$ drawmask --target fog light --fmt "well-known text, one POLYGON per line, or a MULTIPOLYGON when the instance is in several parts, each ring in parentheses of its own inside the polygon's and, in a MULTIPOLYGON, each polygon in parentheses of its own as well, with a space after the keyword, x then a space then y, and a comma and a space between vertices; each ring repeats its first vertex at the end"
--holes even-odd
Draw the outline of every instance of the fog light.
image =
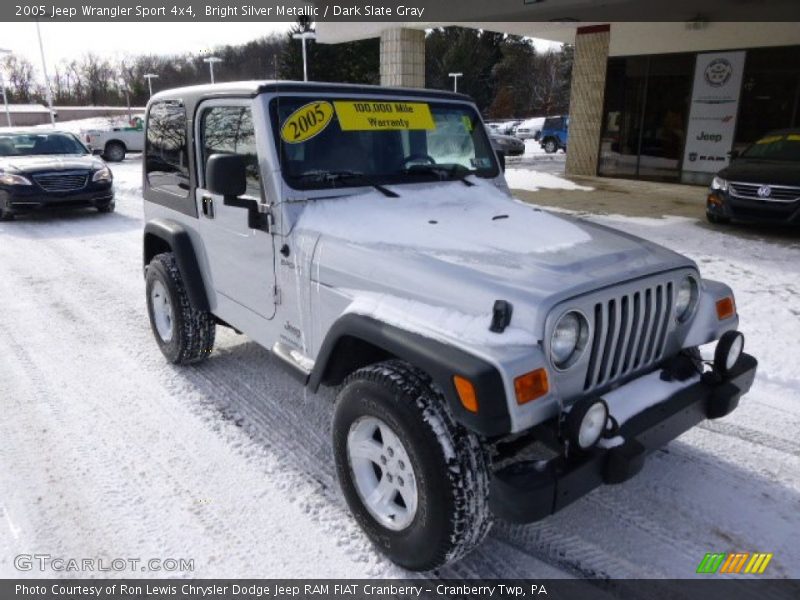
POLYGON ((714 361, 715 370, 724 377, 728 377, 731 371, 733 370, 742 354, 744 345, 744 338, 743 334, 737 331, 727 331, 720 339, 715 350, 714 361))
POLYGON ((609 413, 607 404, 604 400, 586 398, 575 403, 570 410, 566 417, 565 422, 566 433, 571 445, 581 450, 587 450, 597 443, 605 431, 609 413))

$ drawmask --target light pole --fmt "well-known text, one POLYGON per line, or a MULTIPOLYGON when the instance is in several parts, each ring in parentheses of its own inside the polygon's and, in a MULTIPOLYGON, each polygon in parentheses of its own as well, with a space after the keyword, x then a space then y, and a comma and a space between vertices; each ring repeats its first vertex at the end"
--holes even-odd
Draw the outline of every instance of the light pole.
POLYGON ((50 115, 51 125, 55 128, 55 120, 53 106, 52 92, 50 86, 49 76, 48 76, 46 63, 41 34, 39 21, 37 19, 36 24, 37 34, 45 83, 45 88, 48 104, 50 115))
POLYGON ((160 76, 152 73, 148 73, 143 75, 143 76, 148 82, 149 96, 152 96, 153 93, 152 88, 152 79, 157 78, 160 76))
POLYGON ((129 91, 127 84, 124 78, 120 77, 118 84, 124 92, 126 100, 127 111, 128 117, 128 124, 130 125, 132 118, 129 91))
POLYGON ((462 72, 455 72, 453 73, 449 73, 449 77, 453 77, 454 92, 458 92, 458 78, 464 75, 463 74, 462 72))
POLYGON ((211 83, 213 84, 215 83, 214 74, 214 64, 217 63, 223 62, 221 58, 213 56, 209 56, 211 57, 204 58, 203 61, 208 64, 209 64, 210 74, 211 83))
POLYGON ((316 39, 316 34, 312 31, 304 31, 304 32, 293 34, 293 39, 300 39, 302 44, 303 72, 304 77, 304 81, 308 81, 307 63, 306 40, 311 40, 316 39))
MULTIPOLYGON (((2 69, 0 69, 0 88, 2 88, 2 92, 5 109, 7 120, 7 126, 12 127, 12 121, 8 101, 4 78, 2 69)), ((11 54, 11 50, 0 48, 0 55, 11 54)))

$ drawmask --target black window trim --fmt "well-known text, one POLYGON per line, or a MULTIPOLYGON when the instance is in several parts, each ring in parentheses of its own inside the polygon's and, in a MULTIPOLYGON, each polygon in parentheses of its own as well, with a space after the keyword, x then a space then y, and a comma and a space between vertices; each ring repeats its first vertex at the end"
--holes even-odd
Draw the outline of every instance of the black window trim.
MULTIPOLYGON (((205 112, 217 107, 247 107, 251 112, 256 141, 256 146, 258 150, 258 128, 256 127, 255 112, 258 108, 254 103, 252 98, 234 97, 213 97, 202 100, 198 105, 195 112, 194 129, 194 140, 193 147, 196 176, 196 188, 205 190, 205 165, 202 160, 203 150, 203 138, 202 125, 205 112)), ((260 182, 260 197, 245 196, 258 200, 262 204, 268 204, 265 190, 263 173, 261 173, 260 182)), ((260 172, 260 157, 257 153, 260 172)))
POLYGON ((191 217, 197 218, 198 214, 194 191, 196 187, 193 174, 194 168, 192 153, 188 150, 192 142, 190 123, 192 122, 185 103, 180 98, 168 98, 161 100, 157 100, 148 105, 145 121, 145 138, 143 159, 143 194, 146 201, 154 203, 191 217), (152 108, 162 104, 166 104, 181 107, 184 112, 185 125, 184 126, 185 144, 187 148, 188 176, 188 191, 186 196, 180 196, 150 185, 146 167, 148 156, 148 150, 147 135, 149 131, 152 108))

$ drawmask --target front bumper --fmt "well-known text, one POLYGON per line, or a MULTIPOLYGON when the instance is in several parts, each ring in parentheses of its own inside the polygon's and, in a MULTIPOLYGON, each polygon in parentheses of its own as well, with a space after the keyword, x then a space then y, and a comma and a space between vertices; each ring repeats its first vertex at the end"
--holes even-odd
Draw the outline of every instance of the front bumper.
POLYGON ((716 216, 735 221, 751 223, 766 224, 800 225, 800 201, 788 202, 749 199, 734 197, 727 193, 722 193, 718 191, 711 191, 707 203, 707 212, 716 216))
POLYGON ((538 461, 516 462, 494 473, 490 494, 491 508, 496 515, 511 522, 524 523, 536 521, 560 510, 600 485, 620 483, 629 479, 641 470, 646 455, 679 436, 705 419, 716 419, 727 415, 737 407, 740 397, 749 391, 755 376, 758 361, 753 357, 744 353, 727 381, 719 382, 714 373, 707 373, 694 383, 676 392, 663 401, 633 416, 622 424, 617 435, 625 441, 612 448, 595 448, 588 454, 573 458, 557 457, 545 463, 538 461))
POLYGON ((85 188, 74 192, 47 192, 40 189, 36 186, 19 186, 0 188, 0 208, 12 214, 33 212, 42 210, 95 207, 104 207, 114 200, 113 184, 93 184, 85 188))

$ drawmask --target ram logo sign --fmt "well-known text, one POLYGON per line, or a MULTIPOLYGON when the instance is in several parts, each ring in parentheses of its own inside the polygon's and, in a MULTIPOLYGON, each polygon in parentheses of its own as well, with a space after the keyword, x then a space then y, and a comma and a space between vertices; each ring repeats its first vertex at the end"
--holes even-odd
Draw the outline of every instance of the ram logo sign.
POLYGON ((773 553, 707 553, 698 566, 696 572, 702 574, 763 574, 768 565, 773 557, 773 553))

